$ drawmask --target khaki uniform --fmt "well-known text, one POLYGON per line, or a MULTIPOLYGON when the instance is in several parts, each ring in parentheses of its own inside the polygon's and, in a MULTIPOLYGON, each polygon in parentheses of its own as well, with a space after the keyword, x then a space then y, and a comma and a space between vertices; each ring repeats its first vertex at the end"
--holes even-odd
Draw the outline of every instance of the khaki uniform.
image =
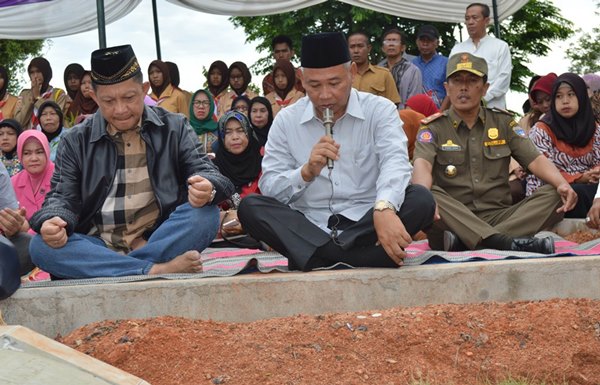
POLYGON ((189 98, 181 89, 175 88, 171 85, 168 85, 159 97, 153 93, 150 94, 150 96, 153 100, 157 102, 157 106, 159 106, 171 112, 176 113, 180 113, 184 115, 189 119, 189 113, 190 109, 189 98))
POLYGON ((13 118, 18 100, 17 97, 6 92, 4 99, 0 103, 0 121, 6 119, 13 118))
POLYGON ((45 102, 49 100, 56 102, 64 113, 66 111, 66 107, 68 96, 65 91, 59 88, 53 88, 52 93, 46 93, 41 97, 34 99, 32 91, 29 89, 22 90, 18 98, 18 101, 15 108, 14 119, 20 123, 24 130, 34 128, 33 121, 37 122, 37 118, 35 116, 40 106, 45 102))
POLYGON ((280 110, 293 104, 301 98, 305 96, 305 94, 293 88, 286 96, 285 100, 282 100, 274 91, 266 95, 265 98, 268 99, 271 104, 272 109, 274 118, 280 110))
POLYGON ((443 245, 443 230, 449 230, 455 233, 467 247, 473 249, 484 239, 494 234, 500 233, 513 237, 530 236, 562 219, 562 214, 557 214, 556 210, 562 203, 559 195, 551 185, 513 206, 508 181, 508 173, 511 156, 523 165, 528 165, 540 155, 538 151, 510 115, 504 111, 481 108, 476 124, 470 130, 452 109, 425 119, 418 133, 414 157, 426 159, 432 166, 432 190, 442 220, 435 223, 428 235, 432 249, 441 249, 443 245))
POLYGON ((389 70, 385 68, 369 64, 367 71, 363 74, 357 73, 354 77, 352 85, 357 90, 374 94, 380 96, 382 96, 390 100, 395 104, 398 105, 401 101, 396 84, 389 70))
MULTIPOLYGON (((239 96, 234 90, 229 90, 224 96, 219 97, 217 105, 217 115, 219 119, 222 116, 231 109, 232 104, 235 99, 239 96)), ((251 89, 247 88, 243 94, 251 100, 258 95, 253 91, 251 89)))

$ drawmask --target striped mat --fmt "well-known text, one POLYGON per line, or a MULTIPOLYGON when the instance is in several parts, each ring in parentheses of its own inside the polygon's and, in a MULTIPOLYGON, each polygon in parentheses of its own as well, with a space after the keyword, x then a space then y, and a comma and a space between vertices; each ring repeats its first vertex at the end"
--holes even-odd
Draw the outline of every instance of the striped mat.
MULTIPOLYGON (((204 272, 195 274, 169 274, 149 276, 145 275, 118 277, 107 277, 87 279, 25 282, 22 286, 24 288, 83 285, 144 281, 158 279, 193 279, 209 277, 227 277, 242 273, 260 272, 267 273, 275 271, 282 272, 288 272, 287 259, 276 252, 267 252, 259 250, 226 248, 216 248, 214 249, 207 249, 202 253, 204 272)), ((547 255, 525 252, 506 251, 487 249, 459 252, 430 251, 426 241, 413 242, 406 250, 405 266, 411 266, 435 263, 450 263, 474 261, 487 261, 513 259, 545 258, 563 256, 573 256, 600 255, 600 238, 580 245, 572 242, 567 241, 553 233, 543 232, 537 236, 553 236, 555 240, 556 254, 547 255)), ((339 263, 324 269, 347 268, 352 268, 348 265, 339 263)))

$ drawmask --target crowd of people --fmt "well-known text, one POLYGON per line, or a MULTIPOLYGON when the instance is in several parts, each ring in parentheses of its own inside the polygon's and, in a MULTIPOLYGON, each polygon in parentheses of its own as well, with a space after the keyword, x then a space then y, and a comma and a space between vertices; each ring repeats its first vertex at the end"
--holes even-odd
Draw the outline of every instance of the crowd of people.
POLYGON ((274 66, 262 82, 262 97, 250 88, 251 76, 246 63, 214 61, 207 71, 206 87, 191 92, 181 89, 177 64, 154 59, 144 74, 130 45, 94 50, 89 71, 75 62, 64 70, 65 90, 51 85, 52 69, 46 58, 33 58, 27 68, 31 85, 17 96, 7 93, 9 74, 0 66, 0 231, 15 249, 24 275, 36 265, 56 279, 145 274, 190 273, 202 271, 200 251, 221 241, 276 250, 289 259, 289 268, 307 271, 341 262, 354 266, 401 267, 407 245, 421 232, 426 234, 431 249, 453 251, 486 248, 553 254, 554 240, 532 236, 566 217, 585 218, 590 227, 600 227, 600 201, 597 189, 600 173, 600 75, 552 74, 533 77, 522 120, 518 123, 504 105, 512 68, 509 45, 487 33, 491 12, 486 4, 472 3, 464 13, 469 38, 453 47, 449 58, 438 53, 439 33, 433 25, 423 25, 416 31, 417 56, 406 54, 407 35, 394 28, 382 33, 384 60, 377 65, 370 63, 372 37, 363 32, 314 34, 303 37, 298 69, 291 63, 295 53, 291 38, 281 35, 272 39, 274 66))

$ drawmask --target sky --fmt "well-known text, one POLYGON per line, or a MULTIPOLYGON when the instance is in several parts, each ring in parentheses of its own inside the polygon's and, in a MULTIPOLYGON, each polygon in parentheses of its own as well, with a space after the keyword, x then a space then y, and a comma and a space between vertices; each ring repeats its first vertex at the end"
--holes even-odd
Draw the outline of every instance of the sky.
MULTIPOLYGON (((206 82, 201 70, 215 60, 222 60, 228 64, 237 61, 242 61, 251 66, 262 56, 256 51, 255 44, 246 43, 244 29, 233 27, 227 16, 214 15, 198 12, 172 4, 164 0, 157 0, 157 6, 159 23, 162 60, 172 61, 178 64, 181 80, 180 87, 194 92, 206 82)), ((148 64, 157 57, 152 14, 152 4, 150 0, 143 0, 137 8, 128 15, 106 27, 106 40, 108 46, 132 44, 146 78, 148 64)), ((54 38, 43 48, 43 56, 49 60, 53 69, 54 77, 51 83, 55 86, 64 88, 62 73, 69 63, 76 62, 89 69, 90 53, 99 47, 98 33, 96 30, 70 36, 54 38)), ((599 24, 600 16, 595 14, 596 8, 593 0, 551 0, 561 11, 563 17, 574 22, 575 27, 589 33, 595 25, 599 24)), ((564 58, 566 49, 577 39, 573 38, 567 41, 554 43, 550 54, 545 57, 531 57, 531 62, 528 66, 534 73, 543 74, 550 72, 562 73, 568 71, 568 61, 564 58)), ((521 105, 526 98, 525 94, 509 92, 507 99, 508 109, 521 112, 521 105)), ((252 83, 260 86, 263 76, 254 75, 252 83)))

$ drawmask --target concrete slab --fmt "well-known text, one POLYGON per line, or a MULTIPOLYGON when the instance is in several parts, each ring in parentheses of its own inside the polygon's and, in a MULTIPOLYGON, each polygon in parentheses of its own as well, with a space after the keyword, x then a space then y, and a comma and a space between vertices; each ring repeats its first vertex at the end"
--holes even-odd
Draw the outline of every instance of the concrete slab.
POLYGON ((74 329, 91 322, 110 319, 142 318, 169 315, 200 319, 241 322, 300 314, 315 314, 382 309, 401 306, 415 306, 443 303, 474 303, 488 301, 536 300, 580 297, 600 299, 600 256, 588 256, 426 265, 394 269, 361 269, 299 273, 248 274, 227 278, 212 278, 172 281, 144 281, 135 283, 20 289, 10 298, 0 303, 0 308, 7 323, 24 325, 47 336, 65 335, 74 329))
POLYGON ((75 384, 98 385, 150 385, 146 381, 70 348, 21 326, 0 326, 0 379, 0 384, 7 385, 62 385, 66 383, 75 384))

